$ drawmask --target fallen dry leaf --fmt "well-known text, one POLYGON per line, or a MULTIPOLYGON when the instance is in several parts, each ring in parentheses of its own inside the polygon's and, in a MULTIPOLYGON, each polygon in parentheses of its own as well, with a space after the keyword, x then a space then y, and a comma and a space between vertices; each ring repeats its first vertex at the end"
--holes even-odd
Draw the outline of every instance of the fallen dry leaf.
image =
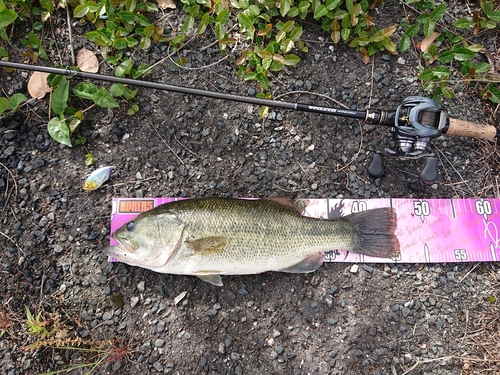
POLYGON ((428 37, 423 39, 420 44, 420 48, 422 52, 427 53, 429 47, 440 34, 439 32, 434 32, 428 37))
POLYGON ((172 9, 176 9, 176 6, 173 0, 158 0, 158 6, 163 9, 167 9, 168 8, 172 9))
POLYGON ((29 93, 33 98, 42 99, 45 95, 45 94, 51 90, 47 83, 47 78, 49 73, 35 71, 31 76, 28 82, 27 88, 29 93))
POLYGON ((77 57, 77 64, 80 70, 86 72, 93 73, 97 73, 99 68, 99 63, 97 58, 93 52, 84 48, 78 52, 77 57))

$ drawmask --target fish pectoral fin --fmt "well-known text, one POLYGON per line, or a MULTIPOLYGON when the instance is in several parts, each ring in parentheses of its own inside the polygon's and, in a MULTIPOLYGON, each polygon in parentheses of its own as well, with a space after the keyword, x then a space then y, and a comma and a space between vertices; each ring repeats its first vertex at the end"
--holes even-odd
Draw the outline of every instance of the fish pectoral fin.
POLYGON ((315 254, 309 256, 298 263, 290 267, 284 269, 278 270, 282 272, 295 273, 309 273, 315 271, 324 263, 324 259, 323 254, 319 253, 315 254))
POLYGON ((216 286, 223 286, 220 275, 218 274, 204 274, 200 272, 194 275, 196 276, 202 280, 216 286))
POLYGON ((190 241, 185 242, 192 248, 195 255, 210 255, 219 253, 225 249, 228 243, 228 239, 226 237, 218 236, 212 236, 190 241))

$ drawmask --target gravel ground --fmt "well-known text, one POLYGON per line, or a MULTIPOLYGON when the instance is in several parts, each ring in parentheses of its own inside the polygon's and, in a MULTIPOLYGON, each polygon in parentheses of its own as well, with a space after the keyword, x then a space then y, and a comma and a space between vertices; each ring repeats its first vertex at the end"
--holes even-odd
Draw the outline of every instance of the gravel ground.
MULTIPOLYGON (((500 197, 498 181, 500 158, 495 142, 445 137, 434 140, 430 148, 439 158, 440 181, 425 185, 417 179, 422 161, 404 161, 385 158, 386 175, 379 179, 370 178, 365 171, 372 154, 393 146, 389 130, 331 116, 272 109, 267 119, 259 119, 257 106, 143 89, 138 94, 139 113, 131 117, 123 110, 90 109, 78 131, 88 142, 70 149, 54 142, 47 133, 48 104, 46 98, 0 119, 0 291, 3 296, 0 309, 0 374, 37 374, 64 369, 64 365, 98 363, 95 374, 165 373, 184 374, 500 374, 500 316, 498 298, 500 271, 499 263, 362 265, 356 270, 349 264, 326 264, 313 274, 295 275, 277 273, 224 277, 224 287, 218 288, 192 277, 157 274, 147 270, 109 262, 100 250, 109 243, 109 221, 112 197, 190 197, 201 196, 323 198, 433 198, 500 197), (83 161, 90 151, 100 165, 113 165, 117 168, 103 188, 93 192, 82 191, 83 181, 93 168, 86 167, 83 161), (46 336, 28 334, 25 305, 42 321, 49 332, 46 336)), ((369 65, 363 65, 358 54, 344 46, 331 44, 318 26, 308 22, 303 37, 310 47, 301 64, 271 76, 273 97, 334 107, 395 109, 407 95, 424 95, 417 73, 420 61, 414 49, 396 56, 378 52, 369 65)), ((193 40, 180 54, 188 59, 188 66, 179 70, 168 59, 157 67, 148 80, 254 97, 259 88, 238 79, 230 57, 206 68, 202 68, 223 58, 216 47, 201 50, 213 41, 208 37, 193 40)), ((494 106, 478 99, 476 86, 452 82, 458 97, 442 102, 450 116, 499 126, 494 106)), ((0 70, 0 84, 3 94, 26 93, 27 72, 0 70)), ((400 2, 390 1, 373 12, 378 25, 385 26, 400 22, 404 15, 400 2)), ((157 45, 145 53, 134 53, 134 61, 154 63, 168 55, 168 45, 157 45)), ((498 55, 498 29, 480 34, 486 57, 498 55)), ((57 45, 65 63, 69 63, 64 17, 58 20, 57 45)), ((11 43, 6 45, 14 61, 21 61, 23 28, 18 27, 11 43)), ((449 7, 448 22, 467 14, 468 3, 453 2, 449 7)), ((170 11, 162 20, 166 29, 182 22, 182 12, 170 11)), ((85 24, 74 29, 76 51, 86 45, 82 35, 91 28, 85 24)), ((113 74, 104 63, 99 73, 113 74)), ((71 373, 86 373, 91 367, 71 373)))

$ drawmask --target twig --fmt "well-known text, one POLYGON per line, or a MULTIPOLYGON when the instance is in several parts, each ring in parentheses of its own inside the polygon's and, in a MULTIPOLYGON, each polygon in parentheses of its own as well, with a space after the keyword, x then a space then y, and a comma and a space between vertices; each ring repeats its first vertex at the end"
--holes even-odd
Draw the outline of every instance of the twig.
POLYGON ((469 274, 475 270, 480 263, 476 263, 472 269, 468 272, 467 273, 463 278, 459 280, 460 283, 463 282, 463 281, 469 274))
POLYGON ((304 94, 315 95, 332 101, 338 105, 344 108, 349 109, 349 107, 341 103, 335 99, 323 94, 316 93, 307 91, 303 91, 300 90, 296 91, 292 91, 284 93, 275 97, 276 100, 287 95, 294 94, 304 94))
POLYGON ((69 37, 69 48, 71 56, 72 61, 72 65, 75 65, 75 63, 74 49, 73 45, 72 32, 70 16, 69 9, 69 4, 66 4, 67 23, 68 27, 69 37))
MULTIPOLYGON (((18 197, 17 196, 17 183, 15 178, 11 171, 2 163, 0 161, 0 166, 4 167, 7 171, 7 172, 11 177, 13 181, 14 185, 15 194, 14 198, 18 197)), ((9 180, 7 177, 6 181, 7 183, 5 191, 5 203, 3 209, 2 207, 2 212, 4 211, 7 205, 9 196, 10 194, 9 184, 9 180)))
POLYGON ((179 161, 183 164, 185 164, 184 162, 174 151, 168 144, 160 134, 154 126, 153 124, 148 117, 146 117, 147 121, 148 121, 155 132, 165 145, 179 161))
POLYGON ((24 255, 26 255, 25 253, 17 243, 10 237, 4 233, 0 231, 0 235, 4 236, 6 238, 12 242, 20 252, 24 255))

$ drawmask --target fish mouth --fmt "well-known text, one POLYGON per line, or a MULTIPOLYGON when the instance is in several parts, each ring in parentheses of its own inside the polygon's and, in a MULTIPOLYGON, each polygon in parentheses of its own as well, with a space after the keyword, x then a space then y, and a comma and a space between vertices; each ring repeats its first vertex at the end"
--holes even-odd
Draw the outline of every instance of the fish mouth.
POLYGON ((102 249, 103 253, 109 257, 115 258, 119 260, 126 259, 126 255, 127 251, 120 246, 109 246, 102 249))

